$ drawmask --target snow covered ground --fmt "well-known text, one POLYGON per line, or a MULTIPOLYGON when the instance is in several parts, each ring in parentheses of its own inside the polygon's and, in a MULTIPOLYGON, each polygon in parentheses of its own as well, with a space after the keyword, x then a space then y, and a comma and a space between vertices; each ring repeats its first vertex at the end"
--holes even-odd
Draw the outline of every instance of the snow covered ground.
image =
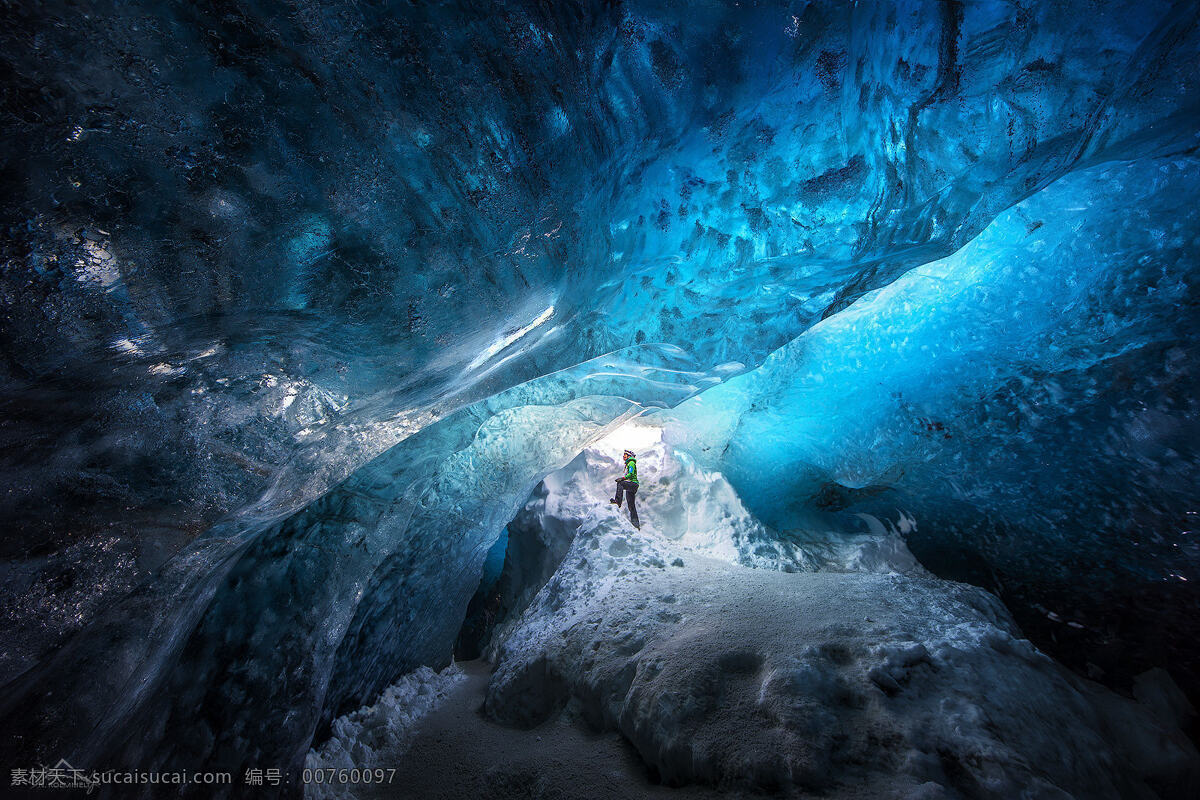
MULTIPOLYGON (((915 522, 903 517, 894 524, 871 519, 866 533, 783 543, 748 513, 727 481, 661 441, 653 427, 639 423, 619 435, 638 442, 642 530, 607 502, 623 444, 610 436, 546 479, 514 523, 513 545, 542 546, 553 555, 526 572, 528 606, 501 624, 488 651, 495 668, 483 707, 488 719, 520 729, 575 719, 591 730, 617 732, 627 740, 653 775, 668 785, 701 784, 739 792, 758 789, 813 792, 832 797, 1152 798, 1188 795, 1197 788, 1200 759, 1163 703, 1139 704, 1080 679, 1035 649, 1021 634, 1000 602, 982 589, 936 579, 915 563, 898 533, 915 522)), ((395 744, 456 678, 429 671, 378 704, 336 722, 334 739, 309 756, 309 765, 372 766, 382 737, 395 744)))
MULTIPOLYGON (((321 746, 310 751, 305 761, 305 770, 343 770, 377 768, 383 765, 380 753, 392 757, 401 752, 411 737, 415 723, 441 702, 454 687, 465 679, 463 673, 454 664, 439 672, 424 666, 405 675, 384 691, 376 702, 338 718, 333 722, 331 736, 321 746)), ((334 782, 307 784, 305 796, 317 800, 331 800, 354 797, 352 786, 334 782)))

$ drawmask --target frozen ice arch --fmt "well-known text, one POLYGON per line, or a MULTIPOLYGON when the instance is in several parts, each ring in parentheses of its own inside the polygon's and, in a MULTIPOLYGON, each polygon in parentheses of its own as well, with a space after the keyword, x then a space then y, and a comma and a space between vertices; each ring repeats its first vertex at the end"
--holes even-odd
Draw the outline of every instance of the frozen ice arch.
MULTIPOLYGON (((579 588, 625 568, 654 582, 700 568, 698 558, 647 566, 654 549, 699 548, 738 598, 755 586, 860 586, 871 604, 888 571, 923 567, 989 590, 1010 609, 1021 634, 982 591, 912 577, 911 632, 896 624, 877 636, 956 641, 942 626, 983 626, 963 655, 930 653, 932 666, 971 663, 982 653, 1071 704, 1060 725, 1094 732, 1126 712, 1075 684, 1084 675, 1146 700, 1126 728, 1149 736, 1145 708, 1187 724, 1164 667, 1195 700, 1200 681, 1196 546, 1197 426, 1197 5, 1193 3, 716 3, 392 4, 48 3, 6 10, 1 125, 0 415, 5 633, 0 658, 7 760, 195 768, 277 764, 295 771, 329 721, 366 704, 405 672, 446 663, 491 547, 509 523, 556 535, 520 595, 540 596, 556 580, 612 630, 632 595, 579 588), (609 452, 604 437, 639 414, 680 465, 679 482, 640 497, 662 538, 631 539, 602 520, 550 508, 583 492, 554 481, 609 452), (596 542, 611 559, 582 565, 556 554, 596 542), (936 620, 945 593, 974 599, 936 620)), ((564 692, 677 780, 820 778, 819 761, 686 760, 677 746, 688 725, 655 729, 648 658, 704 615, 701 597, 675 592, 681 621, 646 619, 643 649, 601 636, 595 668, 565 667, 583 632, 550 649, 530 638, 559 624, 537 600, 494 632, 508 650, 494 693, 495 714, 521 716, 522 682, 540 662, 564 692)), ((918 707, 942 690, 917 666, 910 687, 868 642, 856 639, 828 672, 880 708, 918 707)), ((696 664, 744 688, 812 662, 802 650, 810 629, 794 642, 756 640, 696 664)), ((1136 793, 1153 767, 1128 743, 1111 762, 1136 793)), ((797 678, 791 702, 813 697, 811 724, 841 690, 797 678)))

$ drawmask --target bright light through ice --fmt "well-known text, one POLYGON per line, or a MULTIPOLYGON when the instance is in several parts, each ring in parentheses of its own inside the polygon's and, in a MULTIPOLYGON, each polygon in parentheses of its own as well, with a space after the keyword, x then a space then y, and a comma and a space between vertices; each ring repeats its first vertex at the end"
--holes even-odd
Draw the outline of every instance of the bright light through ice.
POLYGON ((556 308, 552 304, 542 312, 530 323, 524 327, 497 340, 472 361, 467 369, 474 369, 551 318, 556 308))
POLYGON ((628 449, 638 453, 646 452, 662 441, 663 428, 639 418, 627 422, 599 439, 590 445, 590 449, 606 453, 615 453, 619 455, 623 450, 628 449))

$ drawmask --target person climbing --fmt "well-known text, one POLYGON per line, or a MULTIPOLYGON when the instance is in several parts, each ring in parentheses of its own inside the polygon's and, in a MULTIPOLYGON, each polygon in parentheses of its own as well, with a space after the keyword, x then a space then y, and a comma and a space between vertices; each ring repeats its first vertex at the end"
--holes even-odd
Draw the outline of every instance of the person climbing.
POLYGON ((485 605, 483 611, 485 619, 485 629, 489 629, 494 625, 499 613, 502 602, 501 592, 496 592, 494 596, 485 605))
POLYGON ((623 454, 625 469, 624 476, 616 479, 616 495, 609 501, 620 509, 622 502, 622 496, 627 497, 630 520, 635 528, 640 529, 640 523, 635 503, 635 498, 639 485, 637 475, 636 458, 634 453, 626 449, 623 454))

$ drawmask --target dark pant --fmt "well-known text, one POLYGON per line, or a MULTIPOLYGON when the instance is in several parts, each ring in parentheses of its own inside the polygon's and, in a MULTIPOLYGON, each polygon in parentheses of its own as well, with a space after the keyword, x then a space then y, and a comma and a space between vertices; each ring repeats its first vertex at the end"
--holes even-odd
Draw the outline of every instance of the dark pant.
POLYGON ((623 494, 627 497, 630 519, 635 528, 640 528, 640 523, 635 504, 635 496, 638 489, 638 484, 626 479, 622 479, 617 481, 615 500, 618 507, 621 506, 623 494))

